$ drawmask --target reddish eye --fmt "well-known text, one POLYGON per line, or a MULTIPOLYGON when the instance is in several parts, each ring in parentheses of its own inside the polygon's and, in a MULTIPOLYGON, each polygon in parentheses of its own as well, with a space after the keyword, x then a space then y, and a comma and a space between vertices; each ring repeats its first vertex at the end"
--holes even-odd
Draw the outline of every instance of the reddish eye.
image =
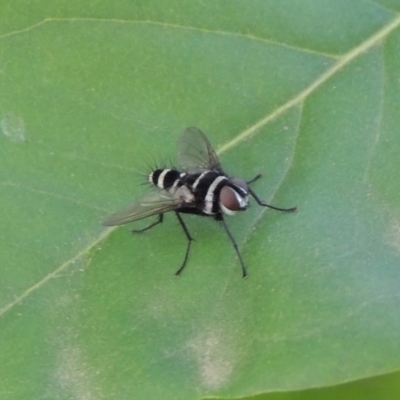
POLYGON ((248 204, 247 195, 246 191, 244 196, 242 193, 227 185, 221 189, 220 196, 220 206, 223 212, 229 215, 234 215, 238 211, 247 209, 248 204))
POLYGON ((239 200, 237 196, 239 195, 229 186, 225 186, 221 189, 220 196, 220 204, 230 211, 238 211, 240 208, 239 200))

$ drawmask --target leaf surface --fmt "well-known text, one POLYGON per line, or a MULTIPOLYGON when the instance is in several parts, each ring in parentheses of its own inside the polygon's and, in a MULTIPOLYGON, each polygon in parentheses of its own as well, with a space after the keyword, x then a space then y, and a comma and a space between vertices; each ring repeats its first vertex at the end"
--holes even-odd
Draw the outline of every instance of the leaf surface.
MULTIPOLYGON (((2 364, 0 398, 83 399, 193 399, 213 396, 234 397, 327 386, 400 369, 400 197, 399 160, 400 4, 393 0, 367 1, 216 1, 210 4, 185 1, 117 2, 15 2, 9 3, 0 17, 0 158, 1 240, 0 332, 2 364), (174 165, 178 135, 188 126, 197 126, 207 134, 228 174, 248 180, 261 172, 264 178, 253 184, 254 191, 264 200, 279 207, 299 206, 296 214, 284 214, 258 207, 255 201, 247 212, 227 220, 249 269, 249 280, 241 280, 239 261, 221 226, 208 218, 184 217, 195 240, 187 267, 179 280, 172 276, 182 263, 187 240, 173 214, 166 215, 164 223, 143 235, 130 235, 129 228, 105 229, 99 224, 104 217, 140 197, 147 189, 142 186, 150 167, 174 165)), ((142 228, 151 221, 140 221, 131 228, 142 228)))

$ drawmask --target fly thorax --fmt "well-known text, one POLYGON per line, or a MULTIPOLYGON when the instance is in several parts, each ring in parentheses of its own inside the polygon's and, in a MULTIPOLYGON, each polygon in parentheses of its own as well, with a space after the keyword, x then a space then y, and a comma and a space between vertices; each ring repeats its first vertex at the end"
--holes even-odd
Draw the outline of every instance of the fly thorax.
POLYGON ((248 200, 248 186, 246 182, 238 178, 229 178, 226 185, 222 187, 219 198, 220 206, 221 210, 225 213, 229 215, 234 215, 238 211, 242 211, 246 210, 249 205, 248 200))
POLYGON ((174 197, 181 199, 182 201, 186 203, 190 203, 194 201, 195 199, 194 195, 188 187, 184 185, 178 187, 177 186, 173 192, 174 197))

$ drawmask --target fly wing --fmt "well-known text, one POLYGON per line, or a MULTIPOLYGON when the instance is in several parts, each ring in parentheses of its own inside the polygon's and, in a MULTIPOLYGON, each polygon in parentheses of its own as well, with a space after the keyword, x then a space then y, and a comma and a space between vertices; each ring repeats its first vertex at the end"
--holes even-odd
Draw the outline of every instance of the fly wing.
POLYGON ((189 173, 195 173, 210 170, 219 172, 223 172, 217 156, 209 141, 205 135, 200 129, 193 127, 188 127, 183 133, 180 139, 178 149, 178 162, 185 171, 189 173))
POLYGON ((183 196, 172 194, 163 190, 163 191, 152 192, 144 196, 141 200, 109 216, 102 224, 105 226, 112 226, 125 224, 131 222, 167 212, 175 210, 184 204, 184 200, 183 196))

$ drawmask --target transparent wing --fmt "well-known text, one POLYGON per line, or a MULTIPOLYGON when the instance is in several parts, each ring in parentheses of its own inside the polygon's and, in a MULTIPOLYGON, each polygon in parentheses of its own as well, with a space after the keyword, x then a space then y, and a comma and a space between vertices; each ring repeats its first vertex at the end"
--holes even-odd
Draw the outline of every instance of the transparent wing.
POLYGON ((210 143, 204 133, 200 129, 193 127, 188 127, 183 133, 179 141, 178 154, 178 163, 186 172, 191 173, 200 172, 208 170, 212 170, 220 172, 223 172, 220 163, 216 154, 210 143))
POLYGON ((172 211, 182 206, 183 202, 182 198, 173 195, 165 191, 157 191, 145 195, 142 199, 135 203, 111 215, 101 223, 105 226, 112 226, 125 224, 134 221, 146 218, 150 216, 172 211))

